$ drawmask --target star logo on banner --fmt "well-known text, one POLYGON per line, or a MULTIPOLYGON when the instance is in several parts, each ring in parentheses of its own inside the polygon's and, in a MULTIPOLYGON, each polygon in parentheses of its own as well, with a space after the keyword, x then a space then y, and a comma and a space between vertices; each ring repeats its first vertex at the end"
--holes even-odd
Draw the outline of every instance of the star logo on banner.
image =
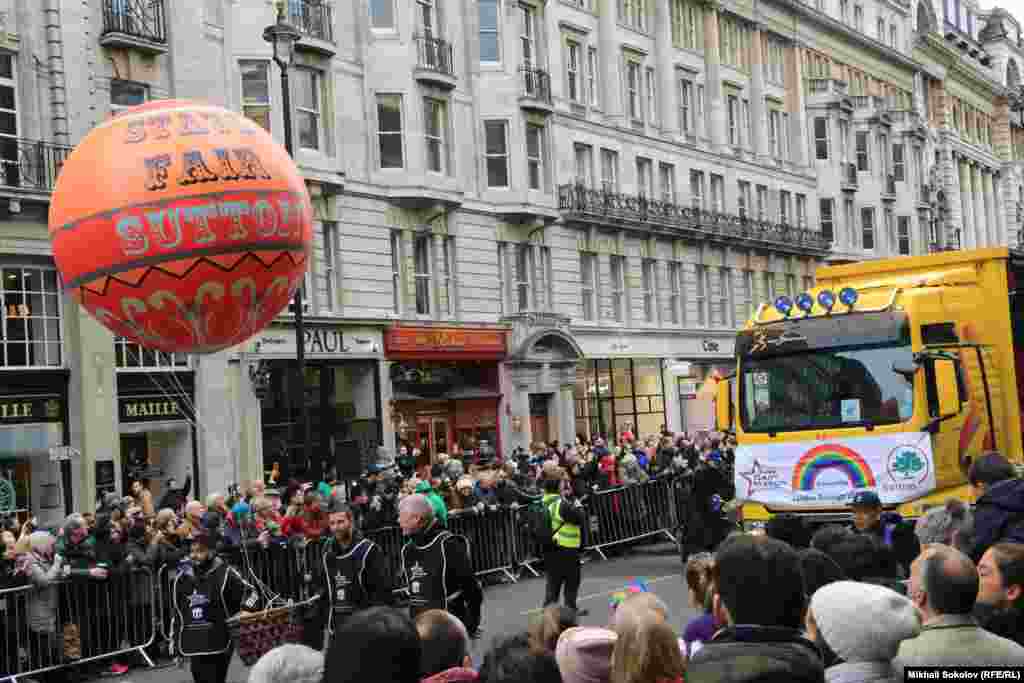
POLYGON ((760 490, 779 488, 783 483, 779 480, 777 469, 762 466, 756 458, 753 462, 750 470, 743 472, 738 472, 739 476, 746 480, 748 487, 746 497, 752 496, 755 491, 760 490))

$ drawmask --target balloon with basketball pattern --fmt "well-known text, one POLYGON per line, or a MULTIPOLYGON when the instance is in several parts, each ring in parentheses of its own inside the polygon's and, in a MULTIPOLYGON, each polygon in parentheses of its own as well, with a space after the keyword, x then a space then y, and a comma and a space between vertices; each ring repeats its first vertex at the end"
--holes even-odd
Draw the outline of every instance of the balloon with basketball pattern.
POLYGON ((136 106, 94 128, 70 154, 60 173, 50 206, 49 229, 55 258, 68 294, 115 334, 160 351, 207 353, 235 346, 265 328, 287 305, 304 278, 312 243, 312 205, 302 177, 290 156, 264 129, 239 114, 213 105, 181 100, 163 100, 136 106))

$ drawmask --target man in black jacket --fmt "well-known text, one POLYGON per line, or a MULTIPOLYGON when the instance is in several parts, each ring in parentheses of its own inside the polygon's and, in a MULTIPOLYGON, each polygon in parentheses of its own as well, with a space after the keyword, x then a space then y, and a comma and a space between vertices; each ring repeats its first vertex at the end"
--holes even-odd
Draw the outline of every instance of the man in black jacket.
POLYGON ((465 537, 448 532, 436 522, 430 501, 419 493, 404 498, 399 506, 399 522, 405 541, 401 551, 401 572, 408 593, 411 618, 431 609, 446 610, 460 619, 472 636, 478 637, 481 620, 482 589, 473 572, 470 560, 469 543, 465 537))
POLYGON ((1024 543, 1024 480, 1018 479, 1014 467, 999 453, 990 453, 980 457, 971 464, 968 473, 968 481, 977 502, 974 513, 974 544, 970 554, 972 561, 979 562, 988 548, 994 544, 1001 542, 1024 543))
POLYGON ((904 521, 899 514, 892 512, 884 512, 880 497, 874 491, 859 491, 853 498, 851 505, 854 515, 854 525, 858 532, 873 535, 884 547, 888 549, 899 564, 903 576, 909 576, 909 567, 920 553, 920 544, 915 532, 913 522, 904 521))

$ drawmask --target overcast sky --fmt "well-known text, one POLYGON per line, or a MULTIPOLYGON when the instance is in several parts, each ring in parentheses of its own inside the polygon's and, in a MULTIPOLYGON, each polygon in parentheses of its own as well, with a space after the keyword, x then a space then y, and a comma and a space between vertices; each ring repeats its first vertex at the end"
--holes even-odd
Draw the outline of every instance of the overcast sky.
POLYGON ((981 7, 987 9, 998 6, 1008 10, 1020 21, 1024 21, 1024 0, 978 0, 981 7))

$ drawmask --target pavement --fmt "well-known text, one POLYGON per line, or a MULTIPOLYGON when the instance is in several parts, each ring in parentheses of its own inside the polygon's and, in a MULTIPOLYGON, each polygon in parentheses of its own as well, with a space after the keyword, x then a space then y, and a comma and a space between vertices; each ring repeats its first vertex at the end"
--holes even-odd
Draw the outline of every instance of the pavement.
MULTIPOLYGON (((594 558, 583 565, 583 578, 577 606, 590 612, 580 620, 584 625, 605 626, 610 613, 609 604, 611 595, 620 590, 634 578, 642 578, 668 606, 672 623, 679 633, 696 612, 687 605, 687 592, 679 556, 672 546, 655 546, 650 548, 634 550, 625 555, 604 561, 594 558)), ((545 589, 544 577, 535 578, 526 574, 517 582, 485 587, 483 638, 473 642, 472 655, 478 667, 493 640, 525 629, 532 615, 540 611, 545 589)), ((117 681, 121 683, 192 683, 188 668, 172 667, 149 669, 140 668, 132 670, 124 676, 97 678, 93 681, 117 681)), ((236 655, 229 672, 228 683, 247 683, 248 669, 236 655)))

